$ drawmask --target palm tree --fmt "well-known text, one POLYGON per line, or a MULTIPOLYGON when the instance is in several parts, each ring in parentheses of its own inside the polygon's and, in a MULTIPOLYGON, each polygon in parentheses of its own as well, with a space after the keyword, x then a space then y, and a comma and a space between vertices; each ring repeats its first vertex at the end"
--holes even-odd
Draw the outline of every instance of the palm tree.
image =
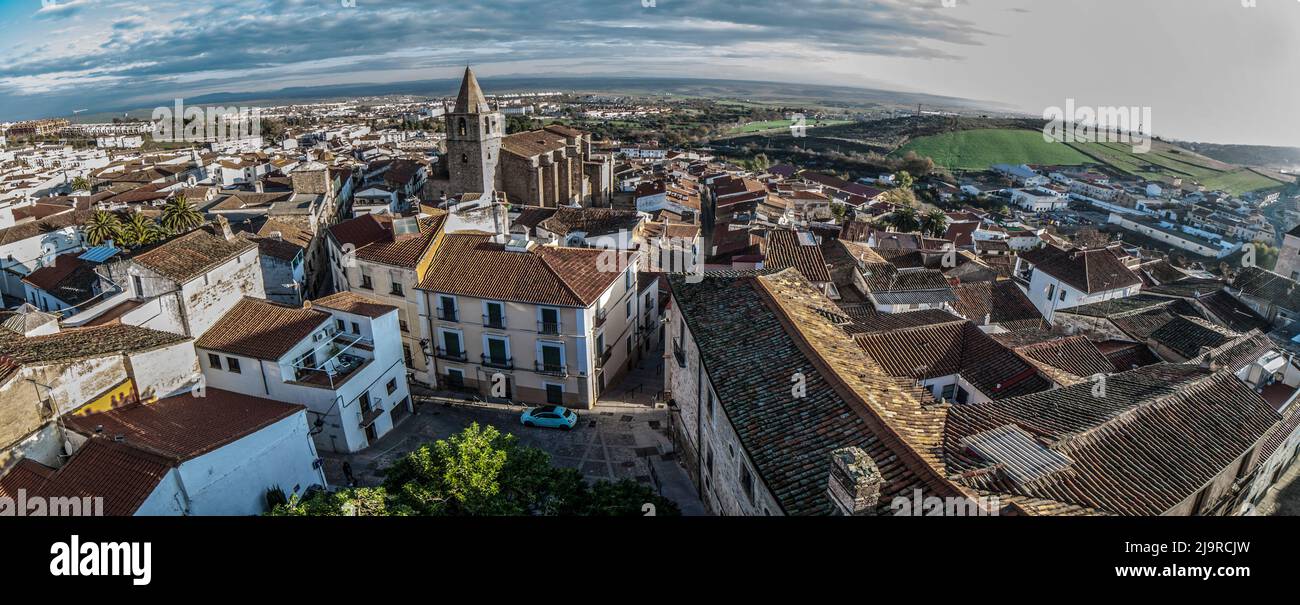
POLYGON ((942 211, 937 209, 933 209, 920 218, 921 230, 935 237, 941 237, 946 233, 948 222, 948 216, 942 211))
POLYGON ((142 214, 137 212, 131 215, 130 219, 122 226, 121 237, 124 244, 133 247, 151 244, 161 240, 165 235, 160 226, 142 214))
POLYGON ((164 228, 173 233, 182 233, 193 229, 203 224, 204 220, 203 214, 189 202, 184 195, 179 195, 165 203, 162 211, 161 222, 164 228))
POLYGON ((70 185, 72 192, 83 191, 91 192, 93 186, 90 180, 84 176, 78 176, 71 181, 70 185))
POLYGON ((101 210, 95 212, 88 221, 84 228, 85 239, 92 245, 98 245, 107 240, 119 238, 122 230, 122 225, 116 214, 101 210))
POLYGON ((895 209, 892 214, 886 219, 887 223, 894 227, 897 232, 906 233, 914 232, 921 228, 921 224, 918 218, 916 209, 909 206, 905 206, 895 209))

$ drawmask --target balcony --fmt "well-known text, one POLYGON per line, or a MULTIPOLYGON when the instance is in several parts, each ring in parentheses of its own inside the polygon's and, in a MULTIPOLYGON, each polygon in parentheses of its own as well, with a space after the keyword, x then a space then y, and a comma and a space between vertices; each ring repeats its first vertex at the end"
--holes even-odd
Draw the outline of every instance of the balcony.
POLYGON ((452 361, 464 362, 468 362, 468 355, 466 351, 462 350, 456 350, 448 351, 445 347, 436 347, 436 357, 440 359, 452 361))
POLYGON ((562 323, 558 322, 544 322, 538 321, 538 333, 545 335, 561 335, 562 331, 562 323))
POLYGON ((500 369, 511 370, 514 368, 512 358, 493 357, 486 354, 481 354, 481 364, 485 367, 500 369))
POLYGON ((607 346, 604 351, 599 354, 596 360, 596 368, 603 368, 608 362, 612 355, 613 347, 607 346))
POLYGON ((681 368, 687 368, 685 352, 680 339, 674 339, 673 344, 673 349, 674 357, 680 369, 681 368))
POLYGON ((436 316, 438 320, 450 322, 459 322, 458 310, 454 309, 441 308, 437 310, 436 316))
POLYGON ((374 346, 371 340, 354 335, 340 332, 333 335, 331 339, 313 351, 313 359, 325 356, 325 360, 318 364, 314 363, 310 365, 296 364, 291 366, 293 374, 291 380, 304 385, 335 390, 341 386, 361 369, 374 359, 374 346))
POLYGON ((540 374, 548 375, 558 377, 568 377, 569 374, 566 365, 562 364, 549 364, 538 360, 535 364, 535 371, 540 374))
POLYGON ((483 326, 487 328, 496 329, 506 329, 506 321, 504 316, 485 315, 483 315, 483 326))
POLYGON ((603 326, 608 316, 609 311, 608 308, 600 308, 596 310, 594 323, 595 327, 599 327, 603 326))

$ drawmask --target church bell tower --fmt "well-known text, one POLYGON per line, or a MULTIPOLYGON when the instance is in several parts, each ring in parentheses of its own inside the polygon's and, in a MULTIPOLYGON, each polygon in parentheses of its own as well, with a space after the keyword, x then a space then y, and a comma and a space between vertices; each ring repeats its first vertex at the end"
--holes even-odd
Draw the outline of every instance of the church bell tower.
POLYGON ((471 192, 488 193, 497 190, 497 172, 505 126, 504 115, 489 106, 472 70, 467 66, 454 107, 446 115, 446 160, 450 181, 451 193, 456 194, 471 192))

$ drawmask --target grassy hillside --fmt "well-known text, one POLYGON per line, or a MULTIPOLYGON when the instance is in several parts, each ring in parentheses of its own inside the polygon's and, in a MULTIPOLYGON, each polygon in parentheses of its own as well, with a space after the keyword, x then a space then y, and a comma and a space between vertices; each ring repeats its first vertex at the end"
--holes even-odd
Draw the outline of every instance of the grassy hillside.
POLYGON ((893 155, 901 156, 909 151, 932 158, 938 164, 954 170, 983 170, 996 163, 1018 164, 1022 163, 1068 165, 1080 165, 1094 161, 1085 155, 1067 145, 1045 141, 1042 132, 1016 129, 981 129, 946 133, 915 139, 896 150, 893 155))
POLYGON ((1154 141, 1149 153, 1134 153, 1132 145, 1121 143, 1057 143, 1044 141, 1041 131, 1023 129, 978 129, 945 133, 917 138, 898 148, 891 155, 898 157, 910 151, 933 158, 936 163, 953 170, 983 170, 996 163, 1066 165, 1105 164, 1117 171, 1153 180, 1169 183, 1175 178, 1182 179, 1185 184, 1198 183, 1212 190, 1222 190, 1238 194, 1251 191, 1278 187, 1288 182, 1283 175, 1229 164, 1165 142, 1154 141))

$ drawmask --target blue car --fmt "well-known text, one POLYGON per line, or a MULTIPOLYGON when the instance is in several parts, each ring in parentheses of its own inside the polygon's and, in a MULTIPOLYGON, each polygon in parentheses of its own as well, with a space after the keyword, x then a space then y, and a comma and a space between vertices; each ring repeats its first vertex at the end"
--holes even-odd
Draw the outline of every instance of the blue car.
POLYGON ((570 409, 560 406, 548 405, 539 407, 525 409, 521 416, 521 423, 528 427, 537 427, 558 428, 564 430, 572 429, 577 423, 578 415, 570 409))

